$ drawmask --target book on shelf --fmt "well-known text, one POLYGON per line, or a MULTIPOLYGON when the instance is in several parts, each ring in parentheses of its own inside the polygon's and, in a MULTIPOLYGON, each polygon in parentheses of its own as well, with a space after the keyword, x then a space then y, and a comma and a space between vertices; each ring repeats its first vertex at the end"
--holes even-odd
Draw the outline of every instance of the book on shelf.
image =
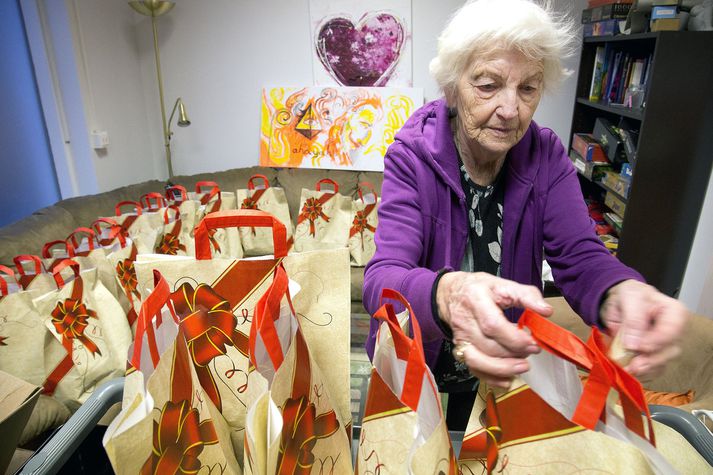
POLYGON ((633 85, 642 86, 645 92, 653 55, 646 57, 637 56, 627 51, 617 50, 608 43, 604 46, 598 46, 596 50, 588 99, 593 102, 600 102, 604 104, 623 105, 627 90, 633 85))
POLYGON ((613 19, 597 21, 584 24, 582 30, 584 38, 590 37, 609 36, 617 35, 623 33, 622 26, 625 20, 613 19))
POLYGON ((606 50, 604 46, 598 46, 596 50, 591 85, 590 84, 589 101, 598 102, 601 98, 602 79, 604 72, 604 66, 606 50))
MULTIPOLYGON (((587 8, 592 8, 604 5, 615 4, 632 4, 634 0, 588 0, 587 8)), ((663 4, 663 1, 659 1, 658 4, 663 4)))
POLYGON ((631 8, 631 4, 620 3, 622 4, 613 3, 585 9, 582 11, 581 22, 583 24, 606 20, 610 20, 615 19, 622 20, 626 19, 631 8))

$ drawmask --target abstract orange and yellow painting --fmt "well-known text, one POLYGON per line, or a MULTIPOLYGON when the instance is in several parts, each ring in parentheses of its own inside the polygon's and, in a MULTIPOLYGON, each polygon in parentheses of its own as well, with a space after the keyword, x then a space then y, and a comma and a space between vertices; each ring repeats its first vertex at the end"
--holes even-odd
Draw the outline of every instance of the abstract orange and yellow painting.
POLYGON ((402 127, 406 120, 423 102, 423 90, 413 88, 370 87, 274 87, 263 89, 260 142, 260 165, 274 167, 292 167, 383 171, 383 158, 397 131, 402 127))

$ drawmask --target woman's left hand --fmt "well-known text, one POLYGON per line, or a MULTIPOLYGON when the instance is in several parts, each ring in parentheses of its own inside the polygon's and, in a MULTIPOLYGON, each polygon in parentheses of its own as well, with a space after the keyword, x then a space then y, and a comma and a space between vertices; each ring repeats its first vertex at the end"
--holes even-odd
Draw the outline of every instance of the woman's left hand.
POLYGON ((633 280, 626 280, 610 288, 600 310, 600 316, 605 325, 614 335, 620 333, 623 348, 634 355, 625 369, 640 379, 650 379, 662 372, 666 364, 680 353, 678 343, 690 314, 685 306, 675 299, 661 293, 652 286, 633 280))

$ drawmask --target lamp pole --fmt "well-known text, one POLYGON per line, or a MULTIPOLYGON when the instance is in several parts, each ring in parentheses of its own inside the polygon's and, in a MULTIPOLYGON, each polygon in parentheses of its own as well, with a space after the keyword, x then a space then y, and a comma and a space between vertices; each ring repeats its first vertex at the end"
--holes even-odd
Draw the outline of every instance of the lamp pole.
POLYGON ((162 0, 145 0, 143 1, 128 1, 129 5, 137 12, 151 17, 157 79, 158 84, 162 123, 162 132, 164 143, 166 160, 169 178, 174 178, 170 143, 171 134, 166 116, 163 82, 162 77, 156 18, 168 12, 174 7, 175 3, 170 1, 162 0))

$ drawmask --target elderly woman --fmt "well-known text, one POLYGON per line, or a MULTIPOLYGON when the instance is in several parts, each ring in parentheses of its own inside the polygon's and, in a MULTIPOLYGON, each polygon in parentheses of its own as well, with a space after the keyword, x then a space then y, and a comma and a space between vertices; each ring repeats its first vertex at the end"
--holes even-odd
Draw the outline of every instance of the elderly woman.
MULTIPOLYGON (((560 60, 574 38, 574 25, 557 19, 540 6, 525 0, 480 0, 466 4, 453 17, 439 38, 438 54, 429 67, 445 96, 418 109, 402 128, 386 155, 376 252, 365 271, 363 300, 368 311, 376 311, 382 288, 395 288, 409 299, 423 331, 425 355, 442 392, 449 393, 447 421, 450 429, 464 430, 479 381, 506 388, 513 377, 528 370, 527 356, 539 351, 533 339, 513 324, 525 306, 547 316, 553 311, 541 295, 543 257, 552 268, 555 283, 575 311, 590 325, 599 325, 612 334, 620 331, 624 348, 635 355, 626 369, 641 377, 654 374, 679 351, 676 345, 687 317, 687 310, 677 301, 646 285, 641 275, 612 256, 596 236, 583 199, 576 173, 558 136, 531 120, 544 91, 553 86, 564 76, 560 60)), ((366 351, 372 356, 377 325, 372 321, 366 351)))

